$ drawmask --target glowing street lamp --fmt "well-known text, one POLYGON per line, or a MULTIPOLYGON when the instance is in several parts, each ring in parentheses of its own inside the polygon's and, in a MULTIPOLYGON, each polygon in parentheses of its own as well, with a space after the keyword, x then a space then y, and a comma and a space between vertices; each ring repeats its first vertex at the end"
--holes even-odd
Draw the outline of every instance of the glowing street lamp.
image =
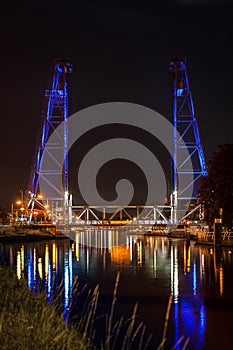
MULTIPOLYGON (((13 225, 14 219, 14 214, 15 212, 16 221, 18 217, 18 208, 14 208, 14 204, 12 201, 11 208, 11 222, 13 225)), ((16 205, 20 205, 23 203, 21 202, 23 201, 19 200, 15 202, 16 205)))

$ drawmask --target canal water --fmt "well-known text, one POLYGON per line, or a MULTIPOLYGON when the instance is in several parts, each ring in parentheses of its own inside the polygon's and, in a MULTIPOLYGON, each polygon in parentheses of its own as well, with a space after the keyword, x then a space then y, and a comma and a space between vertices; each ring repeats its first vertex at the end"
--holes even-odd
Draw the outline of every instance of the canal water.
MULTIPOLYGON (((86 290, 93 289, 98 283, 100 292, 99 304, 97 308, 98 322, 96 322, 99 335, 101 338, 100 326, 104 319, 102 315, 106 313, 110 314, 110 309, 116 277, 119 271, 120 273, 114 317, 114 323, 123 315, 126 322, 132 314, 135 304, 138 303, 135 327, 142 321, 146 328, 144 340, 152 333, 149 349, 156 349, 161 340, 164 328, 165 316, 169 298, 172 293, 172 300, 164 349, 172 349, 179 339, 183 337, 176 349, 181 349, 187 341, 187 349, 221 349, 233 347, 233 248, 216 248, 208 246, 196 246, 195 242, 164 237, 143 236, 125 231, 92 229, 73 233, 72 239, 34 242, 16 242, 0 243, 0 265, 10 266, 14 268, 18 278, 25 278, 30 289, 37 290, 39 285, 45 289, 48 300, 62 287, 62 294, 64 313, 65 317, 75 318, 75 314, 80 312, 80 305, 83 301, 78 292, 86 285, 86 290)), ((133 349, 137 349, 136 343, 133 349)))

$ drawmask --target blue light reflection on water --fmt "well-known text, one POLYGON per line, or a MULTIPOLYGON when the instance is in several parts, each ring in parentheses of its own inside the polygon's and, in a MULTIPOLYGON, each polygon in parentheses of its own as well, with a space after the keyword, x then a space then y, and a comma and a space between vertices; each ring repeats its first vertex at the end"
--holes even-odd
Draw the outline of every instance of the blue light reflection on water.
MULTIPOLYGON (((194 256, 192 267, 190 265, 189 274, 191 275, 192 287, 190 294, 186 290, 186 295, 181 292, 181 287, 182 281, 179 276, 180 267, 177 244, 171 246, 171 292, 174 298, 173 315, 175 328, 174 337, 174 343, 177 344, 182 335, 187 335, 192 338, 192 346, 196 349, 204 347, 205 341, 206 311, 201 297, 197 295, 197 278, 196 259, 194 256)), ((186 243, 184 240, 184 276, 187 275, 187 267, 191 263, 185 260, 190 258, 190 247, 186 247, 186 243)), ((177 345, 176 349, 182 349, 183 343, 177 345)))
MULTIPOLYGON (((117 270, 121 271, 119 295, 125 298, 139 298, 141 306, 140 320, 144 321, 149 328, 153 329, 155 324, 161 324, 162 328, 167 298, 170 292, 174 295, 168 332, 168 339, 173 344, 183 335, 190 338, 190 348, 200 349, 205 345, 207 328, 207 310, 205 302, 209 292, 216 297, 224 298, 225 293, 233 298, 233 287, 232 282, 229 278, 229 273, 233 267, 231 249, 217 254, 211 249, 203 247, 188 246, 186 242, 181 240, 170 240, 166 238, 142 237, 127 233, 125 237, 125 245, 117 247, 109 245, 107 249, 94 247, 89 247, 80 244, 84 237, 79 232, 76 236, 74 241, 61 241, 19 244, 20 243, 10 243, 0 246, 2 263, 15 266, 19 278, 26 277, 29 289, 35 290, 39 281, 44 283, 47 293, 47 301, 63 280, 64 287, 63 291, 64 317, 66 321, 69 314, 73 283, 73 277, 78 276, 80 283, 100 284, 104 293, 111 295, 114 280, 117 270), (157 299, 162 300, 162 304, 158 307, 157 299), (145 311, 149 302, 150 301, 149 311, 145 311)), ((114 242, 114 231, 108 234, 108 242, 114 242)), ((126 307, 125 301, 122 303, 122 311, 126 307)), ((88 240, 91 240, 90 232, 88 232, 88 240)), ((154 342, 158 345, 158 336, 154 342)), ((95 241, 98 234, 95 230, 95 241)), ((103 230, 100 237, 103 239, 103 230)))
POLYGON ((196 296, 197 292, 197 283, 196 272, 197 274, 196 267, 196 260, 194 257, 193 266, 193 295, 196 296))
POLYGON ((27 280, 28 286, 31 290, 32 282, 32 250, 30 247, 27 260, 28 268, 27 280))
POLYGON ((67 321, 69 309, 69 282, 70 284, 69 275, 69 261, 67 257, 67 252, 65 253, 64 268, 64 320, 67 321))

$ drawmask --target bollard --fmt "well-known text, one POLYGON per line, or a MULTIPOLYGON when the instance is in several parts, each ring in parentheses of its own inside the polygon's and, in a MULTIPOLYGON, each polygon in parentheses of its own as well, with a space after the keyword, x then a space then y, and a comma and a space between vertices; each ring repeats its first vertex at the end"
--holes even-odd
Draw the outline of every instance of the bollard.
POLYGON ((221 245, 222 241, 221 230, 222 224, 222 220, 220 219, 215 219, 214 224, 214 245, 218 246, 221 245))

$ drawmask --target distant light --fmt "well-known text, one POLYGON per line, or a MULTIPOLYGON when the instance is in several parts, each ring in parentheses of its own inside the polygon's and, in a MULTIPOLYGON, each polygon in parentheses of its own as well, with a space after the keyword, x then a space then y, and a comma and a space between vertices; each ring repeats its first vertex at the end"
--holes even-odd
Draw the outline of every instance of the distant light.
POLYGON ((181 88, 177 89, 177 96, 182 96, 183 90, 184 89, 181 88))

